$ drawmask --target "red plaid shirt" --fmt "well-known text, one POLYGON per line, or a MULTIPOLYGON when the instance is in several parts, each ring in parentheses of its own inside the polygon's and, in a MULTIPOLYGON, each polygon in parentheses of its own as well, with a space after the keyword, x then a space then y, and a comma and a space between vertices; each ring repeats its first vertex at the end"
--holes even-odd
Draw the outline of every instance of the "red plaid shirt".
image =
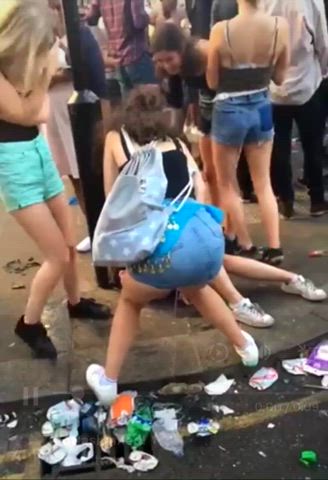
POLYGON ((126 66, 138 60, 148 48, 147 28, 149 24, 149 18, 145 10, 144 0, 92 0, 91 16, 102 16, 107 30, 109 41, 109 53, 120 60, 121 66, 126 66))

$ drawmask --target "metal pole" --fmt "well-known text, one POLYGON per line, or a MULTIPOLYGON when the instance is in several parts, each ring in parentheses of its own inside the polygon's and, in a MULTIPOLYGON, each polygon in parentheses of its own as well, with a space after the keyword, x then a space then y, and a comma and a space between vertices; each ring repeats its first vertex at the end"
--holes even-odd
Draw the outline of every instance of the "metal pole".
MULTIPOLYGON (((102 166, 96 164, 95 153, 95 145, 97 141, 97 127, 101 121, 101 108, 99 98, 92 92, 86 89, 87 85, 85 72, 83 65, 83 60, 80 37, 80 21, 77 0, 62 0, 65 19, 68 43, 70 53, 73 82, 75 92, 70 100, 68 105, 76 153, 79 171, 85 203, 87 222, 90 236, 92 240, 99 214, 105 201, 103 187, 102 166)), ((102 288, 110 288, 108 269, 96 267, 95 270, 98 286, 102 288)))

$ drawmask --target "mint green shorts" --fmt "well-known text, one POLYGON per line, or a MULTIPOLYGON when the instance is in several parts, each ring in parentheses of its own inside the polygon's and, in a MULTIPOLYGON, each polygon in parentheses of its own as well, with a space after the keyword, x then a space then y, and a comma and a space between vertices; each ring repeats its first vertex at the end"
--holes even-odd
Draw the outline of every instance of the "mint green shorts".
POLYGON ((41 134, 31 141, 0 143, 0 196, 8 212, 25 208, 32 205, 45 202, 61 194, 64 190, 64 186, 45 140, 41 134))

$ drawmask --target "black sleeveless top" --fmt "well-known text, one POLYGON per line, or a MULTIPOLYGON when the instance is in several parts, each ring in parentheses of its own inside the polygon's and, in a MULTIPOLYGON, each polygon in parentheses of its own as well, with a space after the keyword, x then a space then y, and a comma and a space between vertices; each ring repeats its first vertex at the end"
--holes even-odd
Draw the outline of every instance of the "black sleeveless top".
MULTIPOLYGON (((190 177, 186 156, 183 152, 182 147, 179 141, 173 138, 172 140, 177 148, 163 153, 163 165, 168 184, 165 198, 169 199, 173 199, 178 196, 183 189, 188 185, 190 177)), ((130 160, 131 156, 123 135, 120 131, 120 136, 123 149, 127 159, 127 162, 119 168, 120 173, 124 167, 130 160)))
POLYGON ((37 137, 39 132, 37 127, 31 126, 33 127, 28 127, 10 123, 2 120, 0 120, 0 143, 15 142, 26 141, 30 141, 37 137))

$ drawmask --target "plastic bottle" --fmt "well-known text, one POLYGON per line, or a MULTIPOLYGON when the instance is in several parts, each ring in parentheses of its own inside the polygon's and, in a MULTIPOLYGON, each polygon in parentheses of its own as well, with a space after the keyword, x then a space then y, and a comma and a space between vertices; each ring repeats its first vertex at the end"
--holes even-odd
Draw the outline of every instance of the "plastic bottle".
POLYGON ((163 449, 171 452, 178 457, 182 457, 184 453, 184 443, 182 437, 178 431, 178 427, 177 420, 173 420, 169 422, 162 420, 156 420, 153 425, 153 432, 158 443, 163 449))

